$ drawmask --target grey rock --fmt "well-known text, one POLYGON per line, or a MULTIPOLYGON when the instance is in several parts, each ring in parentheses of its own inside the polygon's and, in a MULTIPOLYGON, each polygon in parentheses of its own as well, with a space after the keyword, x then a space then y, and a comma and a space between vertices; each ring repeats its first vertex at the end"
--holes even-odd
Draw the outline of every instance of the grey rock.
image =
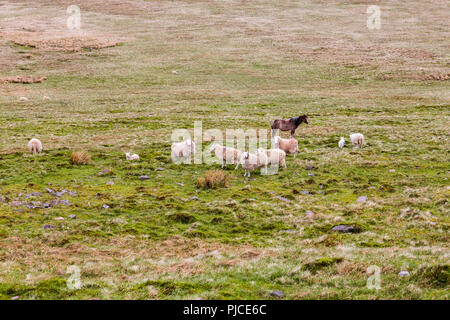
POLYGON ((158 171, 162 171, 165 169, 163 168, 159 167, 154 170, 158 171))
POLYGON ((398 275, 398 276, 402 277, 406 276, 410 276, 410 273, 407 271, 400 271, 398 275))
POLYGON ((314 212, 310 210, 307 210, 305 213, 306 216, 313 216, 314 214, 314 212))
POLYGON ((178 185, 183 186, 184 186, 184 184, 180 182, 177 182, 178 185))
POLYGON ((310 172, 312 173, 308 173, 308 176, 314 176, 314 173, 310 172))
POLYGON ((72 214, 68 216, 72 219, 76 219, 77 216, 74 214, 72 214))
POLYGON ((11 202, 11 206, 13 206, 17 207, 22 205, 23 204, 19 201, 16 200, 11 202))
POLYGON ((46 188, 46 191, 49 193, 53 194, 54 192, 52 189, 48 188, 46 188))
POLYGON ((194 196, 189 199, 190 200, 198 200, 200 199, 196 196, 194 196))
POLYGON ((282 201, 286 202, 290 202, 290 200, 284 197, 280 196, 276 196, 274 197, 282 201))
POLYGON ((105 203, 102 207, 103 209, 107 209, 111 207, 110 206, 106 204, 105 203))
POLYGON ((145 175, 141 176, 139 176, 139 180, 148 180, 149 178, 149 176, 145 175))
POLYGON ((356 201, 360 203, 366 202, 368 199, 368 197, 366 196, 360 196, 356 201))
POLYGON ((43 229, 51 229, 56 228, 52 225, 46 224, 43 226, 43 229))
POLYGON ((313 165, 309 164, 306 169, 307 170, 313 170, 315 167, 313 165))
POLYGON ((110 185, 114 185, 114 182, 113 181, 109 181, 105 184, 110 185))
POLYGON ((306 190, 303 190, 302 189, 301 194, 305 195, 309 195, 310 193, 310 192, 306 190))
POLYGON ((275 290, 276 291, 272 291, 270 294, 270 296, 280 298, 284 297, 284 293, 283 291, 275 290))
POLYGON ((354 231, 354 226, 348 225, 337 225, 339 226, 335 226, 331 229, 334 231, 344 233, 349 233, 354 231))

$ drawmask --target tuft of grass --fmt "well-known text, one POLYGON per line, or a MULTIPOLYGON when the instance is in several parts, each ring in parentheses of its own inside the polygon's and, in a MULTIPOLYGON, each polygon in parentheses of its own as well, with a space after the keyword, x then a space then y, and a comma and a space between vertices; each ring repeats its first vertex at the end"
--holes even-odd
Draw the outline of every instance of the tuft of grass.
POLYGON ((203 177, 201 177, 197 178, 197 186, 201 188, 208 189, 214 189, 220 187, 227 187, 229 182, 230 176, 223 171, 221 170, 210 170, 206 172, 205 173, 203 177))
POLYGON ((306 270, 310 271, 314 273, 323 268, 328 267, 341 262, 345 259, 341 257, 324 257, 311 262, 307 263, 303 266, 303 269, 306 270))
POLYGON ((76 165, 83 165, 91 163, 91 157, 87 152, 83 151, 72 152, 70 159, 71 164, 76 165))
POLYGON ((448 287, 450 283, 450 265, 446 264, 441 264, 437 265, 428 266, 428 265, 422 266, 417 270, 413 276, 415 280, 423 285, 434 287, 448 287))

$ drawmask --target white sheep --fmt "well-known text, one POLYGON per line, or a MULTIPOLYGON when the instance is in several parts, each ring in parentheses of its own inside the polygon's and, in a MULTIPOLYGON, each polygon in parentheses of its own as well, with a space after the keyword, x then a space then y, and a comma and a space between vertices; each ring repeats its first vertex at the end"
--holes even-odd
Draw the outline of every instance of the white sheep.
POLYGON ((354 134, 350 134, 350 139, 353 145, 355 146, 362 147, 365 143, 364 136, 360 133, 352 133, 354 134))
POLYGON ((40 153, 42 152, 42 144, 40 140, 33 138, 28 143, 28 148, 30 152, 33 152, 33 154, 40 153))
POLYGON ((343 148, 345 144, 345 139, 342 137, 340 137, 340 139, 338 143, 338 147, 341 148, 343 148))
POLYGON ((184 158, 188 158, 192 155, 195 155, 195 143, 190 139, 180 142, 174 142, 171 147, 172 155, 172 160, 175 162, 179 161, 179 160, 184 158))
POLYGON ((130 153, 125 153, 127 161, 128 160, 140 160, 140 159, 139 155, 135 154, 130 155, 130 153))
POLYGON ((218 159, 222 160, 222 168, 223 168, 228 164, 238 164, 242 153, 243 152, 238 149, 230 147, 226 147, 215 143, 213 143, 210 148, 210 152, 214 151, 215 155, 218 159))
POLYGON ((281 138, 280 136, 276 136, 274 139, 274 144, 277 148, 282 150, 286 152, 286 153, 290 153, 294 155, 294 159, 295 158, 297 153, 298 153, 298 142, 295 138, 285 139, 281 138))
POLYGON ((267 172, 268 159, 266 153, 264 152, 257 152, 256 154, 252 154, 248 152, 243 152, 240 157, 239 160, 238 164, 236 165, 235 170, 237 170, 240 164, 245 170, 244 177, 248 174, 248 177, 250 177, 250 171, 252 171, 256 169, 264 167, 264 172, 267 172))
POLYGON ((276 164, 278 168, 278 166, 282 166, 285 168, 287 168, 285 160, 286 158, 286 154, 283 150, 279 149, 263 149, 261 148, 256 151, 260 152, 264 152, 266 155, 268 159, 268 165, 276 164))

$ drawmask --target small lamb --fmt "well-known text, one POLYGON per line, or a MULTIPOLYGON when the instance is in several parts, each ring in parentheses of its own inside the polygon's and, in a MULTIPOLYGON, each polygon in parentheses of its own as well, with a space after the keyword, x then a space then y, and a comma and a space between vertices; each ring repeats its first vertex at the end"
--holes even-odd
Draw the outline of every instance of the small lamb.
POLYGON ((33 138, 28 143, 28 148, 30 152, 33 152, 33 154, 40 153, 42 152, 42 144, 40 140, 33 138))
POLYGON ((172 159, 175 163, 176 162, 183 158, 190 158, 191 155, 195 155, 195 143, 190 139, 184 141, 180 142, 174 142, 171 147, 172 155, 172 159))
POLYGON ((286 158, 286 154, 283 150, 279 149, 263 149, 261 148, 256 151, 260 152, 264 152, 266 155, 268 159, 268 165, 276 164, 278 168, 278 166, 282 166, 285 168, 287 168, 285 160, 286 158))
POLYGON ((264 152, 258 152, 255 154, 251 154, 248 152, 243 152, 240 157, 238 164, 236 165, 235 170, 237 170, 240 164, 245 169, 244 178, 248 173, 248 177, 250 177, 250 171, 260 168, 264 167, 264 172, 267 172, 268 159, 266 153, 264 152))
POLYGON ((217 158, 221 160, 222 160, 222 168, 223 168, 228 164, 238 164, 240 158, 243 152, 235 148, 230 147, 226 147, 215 143, 213 143, 210 148, 210 152, 214 152, 217 158))
POLYGON ((339 148, 343 148, 345 144, 345 140, 344 137, 340 137, 340 139, 338 143, 339 148))
POLYGON ((365 143, 364 136, 360 133, 352 133, 354 134, 350 134, 350 139, 353 145, 355 146, 362 147, 365 143))
POLYGON ((130 155, 130 153, 125 153, 127 161, 128 160, 140 160, 140 159, 139 155, 135 154, 130 155))
POLYGON ((281 138, 280 136, 276 136, 274 139, 274 145, 278 148, 286 152, 287 153, 292 153, 294 156, 295 159, 297 152, 298 154, 298 142, 295 138, 285 139, 281 138))

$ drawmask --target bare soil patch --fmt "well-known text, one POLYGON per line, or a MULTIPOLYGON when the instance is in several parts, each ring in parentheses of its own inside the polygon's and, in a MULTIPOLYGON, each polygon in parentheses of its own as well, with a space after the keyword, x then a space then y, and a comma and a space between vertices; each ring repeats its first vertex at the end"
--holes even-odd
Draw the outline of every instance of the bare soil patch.
POLYGON ((38 76, 26 75, 28 76, 23 76, 5 77, 0 79, 1 82, 8 83, 21 83, 26 84, 37 83, 41 83, 46 80, 46 77, 44 76, 38 76))

